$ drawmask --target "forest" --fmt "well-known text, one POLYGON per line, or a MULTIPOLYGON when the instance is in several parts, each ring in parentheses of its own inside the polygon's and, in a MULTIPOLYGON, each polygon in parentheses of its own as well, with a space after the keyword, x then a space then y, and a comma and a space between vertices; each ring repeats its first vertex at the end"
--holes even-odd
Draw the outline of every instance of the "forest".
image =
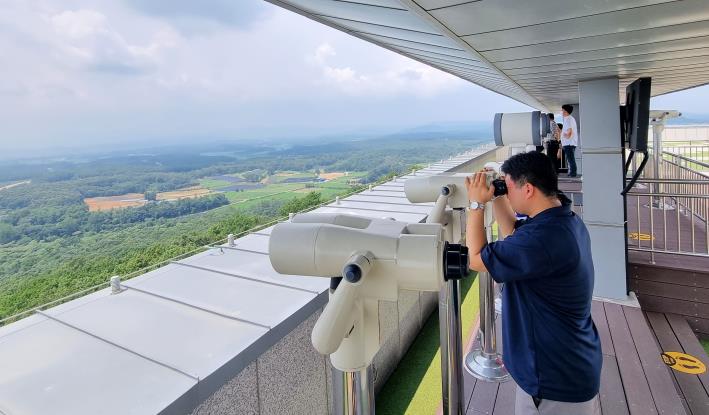
POLYGON ((387 139, 297 143, 249 142, 186 148, 153 149, 136 154, 132 153, 66 157, 60 160, 24 160, 0 163, 0 319, 107 281, 113 275, 132 275, 144 268, 195 250, 225 238, 228 233, 236 234, 361 188, 366 184, 408 171, 417 164, 436 161, 468 149, 485 140, 466 138, 441 139, 396 137, 387 139), (325 172, 359 172, 355 185, 343 179, 327 183, 304 183, 300 192, 287 191, 301 184, 276 184, 232 197, 227 193, 211 192, 205 196, 171 201, 156 201, 155 194, 201 185, 215 177, 238 177, 255 183, 280 172, 312 177, 325 172), (91 212, 83 201, 87 198, 105 197, 132 193, 144 195, 147 202, 141 206, 91 212), (286 189, 268 193, 269 187, 286 189), (3 189, 4 184, 16 185, 3 189))

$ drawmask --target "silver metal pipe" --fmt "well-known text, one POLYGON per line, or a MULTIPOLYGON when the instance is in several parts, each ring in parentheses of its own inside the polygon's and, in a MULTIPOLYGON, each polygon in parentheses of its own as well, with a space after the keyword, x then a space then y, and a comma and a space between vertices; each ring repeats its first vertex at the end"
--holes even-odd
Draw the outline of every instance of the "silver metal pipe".
POLYGON ((695 243, 695 231, 694 222, 695 210, 695 206, 696 198, 695 200, 694 198, 690 200, 691 211, 690 209, 690 216, 691 236, 691 240, 692 252, 696 252, 695 243))
MULTIPOLYGON (((461 294, 459 280, 447 281, 439 293, 439 333, 441 356, 442 401, 443 415, 462 415, 464 411, 463 399, 462 354, 461 294)), ((462 243, 465 226, 465 211, 461 209, 447 209, 449 194, 443 192, 437 199, 434 207, 427 218, 426 223, 437 223, 443 226, 446 241, 450 243, 462 243)))
POLYGON ((375 415, 375 405, 373 381, 371 374, 371 366, 367 366, 366 368, 355 372, 344 372, 332 367, 333 381, 333 410, 336 415, 375 415))
POLYGON ((640 236, 641 232, 640 223, 640 199, 639 195, 636 199, 636 204, 637 212, 636 210, 637 224, 637 238, 638 242, 637 243, 637 247, 640 248, 641 246, 640 236))
POLYGON ((494 304, 494 283, 489 273, 485 272, 480 272, 479 277, 480 321, 480 341, 482 352, 485 357, 495 357, 497 353, 496 334, 494 304))
MULTIPOLYGON (((651 263, 655 265, 654 242, 654 220, 653 203, 655 202, 654 198, 650 198, 649 212, 650 214, 650 230, 649 230, 651 250, 652 250, 651 255, 651 263)), ((659 204, 661 200, 658 198, 657 200, 659 208, 664 210, 663 206, 659 204)), ((640 235, 638 235, 638 239, 640 242, 640 235)), ((639 217, 638 220, 639 223, 639 217)))
MULTIPOLYGON (((464 402, 462 365, 463 359, 461 303, 462 305, 460 282, 456 280, 447 281, 439 295, 439 315, 442 389, 442 406, 444 415, 462 415, 465 410, 464 402)), ((446 226, 447 239, 452 243, 462 243, 465 226, 465 211, 461 209, 455 209, 450 212, 446 226)))
MULTIPOLYGON (((664 240, 663 249, 667 251, 667 209, 663 209, 663 234, 664 240)), ((662 195, 663 207, 666 203, 666 197, 662 195)))
POLYGON ((460 281, 450 279, 439 293, 439 312, 442 388, 442 399, 443 415, 462 415, 465 409, 463 401, 463 382, 462 363, 463 357, 462 342, 460 281))
MULTIPOLYGON (((497 350, 494 301, 495 297, 494 282, 488 272, 478 272, 480 309, 479 339, 480 347, 471 351, 465 358, 465 369, 473 376, 484 381, 493 382, 505 382, 511 378, 503 362, 501 354, 497 350)), ((485 208, 485 226, 487 241, 492 240, 492 226, 494 219, 492 213, 492 203, 488 203, 485 208)))

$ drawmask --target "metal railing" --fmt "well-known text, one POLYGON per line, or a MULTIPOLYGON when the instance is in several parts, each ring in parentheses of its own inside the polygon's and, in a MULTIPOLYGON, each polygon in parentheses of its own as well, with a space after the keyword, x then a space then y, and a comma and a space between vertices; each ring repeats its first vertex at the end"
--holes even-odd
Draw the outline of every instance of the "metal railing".
MULTIPOLYGON (((709 170, 709 164, 674 153, 666 151, 663 153, 662 168, 661 166, 663 183, 658 183, 656 187, 660 192, 681 195, 677 197, 677 203, 686 210, 696 216, 705 223, 709 217, 709 204, 705 201, 700 203, 694 198, 683 197, 682 195, 705 195, 709 194, 709 176, 695 169, 695 167, 703 168, 709 170), (671 182, 668 180, 674 180, 677 182, 671 182)), ((709 147, 706 147, 708 155, 709 153, 709 147)))
POLYGON ((706 158, 699 159, 687 156, 683 153, 674 151, 663 150, 662 169, 663 177, 673 178, 702 179, 709 178, 709 147, 702 147, 706 152, 706 158))
POLYGON ((709 257, 709 175, 699 170, 709 169, 704 157, 709 157, 709 146, 674 147, 663 152, 656 171, 646 172, 637 182, 635 187, 628 195, 628 236, 631 240, 629 250, 649 252, 654 263, 654 253, 668 253, 704 257, 709 257))
POLYGON ((654 253, 668 253, 695 256, 709 257, 709 223, 706 219, 699 216, 698 212, 705 211, 709 205, 709 195, 705 193, 698 194, 656 191, 649 185, 654 184, 683 187, 688 186, 700 186, 709 187, 709 182, 701 183, 697 181, 664 179, 666 180, 639 179, 640 186, 628 194, 628 235, 631 240, 628 248, 632 250, 650 252, 654 262, 654 253))
POLYGON ((684 145, 667 147, 663 148, 663 158, 666 160, 673 160, 683 166, 696 171, 702 171, 709 174, 709 144, 703 145, 684 145))
POLYGON ((649 163, 632 191, 628 193, 627 206, 629 250, 649 252, 654 263, 656 253, 667 253, 709 258, 709 145, 695 146, 674 146, 663 149, 661 158, 656 158, 652 148, 650 152, 654 163, 649 163))

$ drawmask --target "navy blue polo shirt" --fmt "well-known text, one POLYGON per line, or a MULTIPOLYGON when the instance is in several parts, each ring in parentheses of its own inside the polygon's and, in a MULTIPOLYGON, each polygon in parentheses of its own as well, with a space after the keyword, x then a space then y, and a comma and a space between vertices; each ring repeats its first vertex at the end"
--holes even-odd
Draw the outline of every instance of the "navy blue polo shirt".
POLYGON ((569 200, 562 196, 562 206, 548 209, 527 220, 517 222, 515 232, 502 241, 489 243, 481 252, 482 261, 494 280, 505 284, 503 290, 502 310, 503 360, 512 377, 523 390, 533 397, 566 402, 583 402, 592 399, 599 391, 602 354, 598 333, 591 317, 591 305, 594 281, 594 275, 589 234, 583 222, 571 209, 569 200))

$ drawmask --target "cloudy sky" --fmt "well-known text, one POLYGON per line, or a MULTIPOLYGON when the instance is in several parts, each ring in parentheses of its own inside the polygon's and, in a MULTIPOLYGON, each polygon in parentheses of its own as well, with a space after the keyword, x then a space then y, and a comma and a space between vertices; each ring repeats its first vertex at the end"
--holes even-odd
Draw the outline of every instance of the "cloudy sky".
MULTIPOLYGON (((0 16, 0 153, 11 153, 51 147, 135 145, 278 136, 289 137, 369 131, 393 131, 433 122, 491 120, 493 112, 529 110, 526 106, 426 66, 351 37, 260 0, 3 0, 0 16)), ((680 109, 681 105, 707 103, 708 90, 701 88, 661 99, 653 104, 680 109)))

